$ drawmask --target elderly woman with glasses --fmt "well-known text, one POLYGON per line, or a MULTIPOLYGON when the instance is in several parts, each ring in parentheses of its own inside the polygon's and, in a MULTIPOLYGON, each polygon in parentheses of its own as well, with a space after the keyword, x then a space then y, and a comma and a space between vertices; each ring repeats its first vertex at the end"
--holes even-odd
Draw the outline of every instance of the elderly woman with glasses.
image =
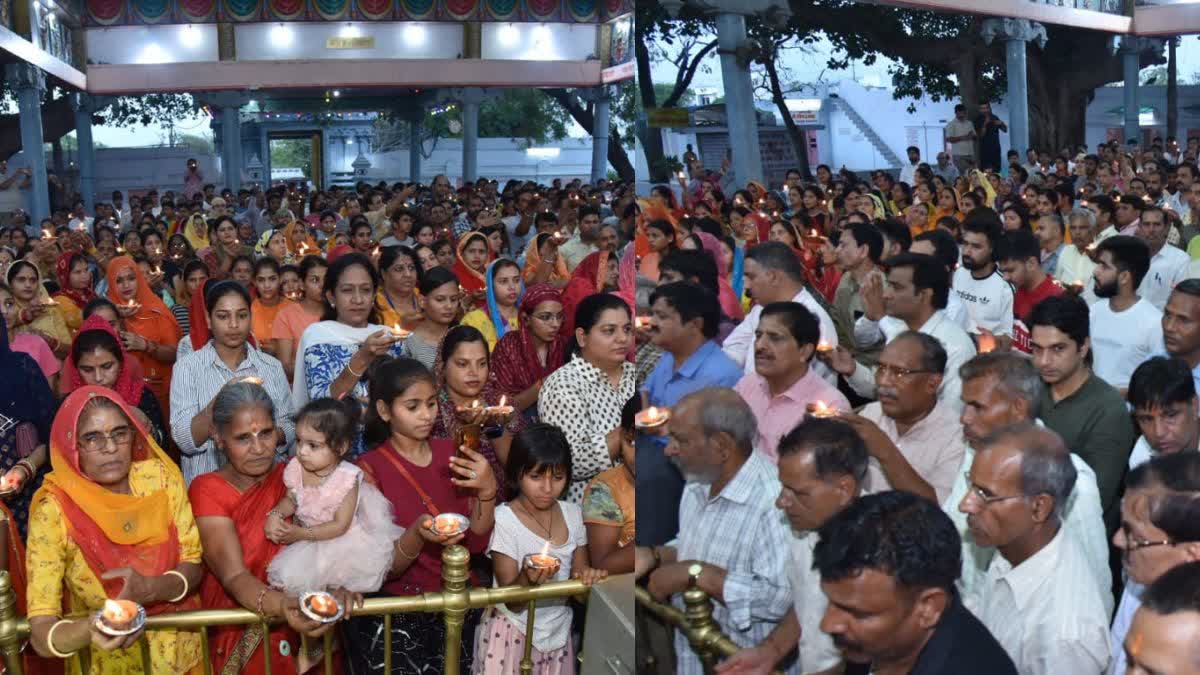
MULTIPOLYGON (((50 454, 52 469, 32 502, 27 546, 28 606, 33 648, 43 657, 65 658, 86 649, 90 654, 91 673, 114 674, 144 673, 141 650, 133 647, 143 636, 142 630, 119 638, 101 631, 94 615, 110 598, 132 601, 153 615, 199 608, 198 592, 202 575, 200 538, 179 469, 163 452, 140 420, 116 390, 91 385, 78 388, 66 399, 52 425, 50 454)), ((184 673, 201 664, 201 637, 198 631, 167 629, 147 634, 153 673, 184 673)), ((78 672, 78 661, 68 663, 68 672, 78 672)))

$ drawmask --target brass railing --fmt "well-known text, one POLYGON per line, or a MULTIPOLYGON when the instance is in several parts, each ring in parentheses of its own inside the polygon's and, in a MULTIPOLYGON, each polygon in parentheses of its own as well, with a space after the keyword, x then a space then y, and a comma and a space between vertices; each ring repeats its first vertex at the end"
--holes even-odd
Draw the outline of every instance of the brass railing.
MULTIPOLYGON (((511 586, 496 588, 467 588, 470 554, 461 544, 444 548, 442 556, 443 591, 412 596, 366 599, 362 607, 353 609, 353 616, 384 616, 384 631, 385 674, 392 670, 391 618, 394 614, 420 612, 443 613, 446 629, 444 675, 460 675, 460 648, 465 617, 469 610, 504 603, 527 602, 526 637, 533 634, 536 601, 576 596, 586 596, 591 589, 578 580, 548 583, 537 587, 511 586)), ((269 632, 269 626, 258 614, 244 609, 183 611, 148 617, 146 631, 166 629, 200 629, 206 675, 213 674, 208 647, 208 627, 259 624, 269 632)), ((15 595, 7 572, 0 572, 0 654, 9 675, 24 675, 21 655, 23 644, 29 639, 31 631, 28 619, 18 615, 15 595)), ((532 673, 532 639, 526 638, 520 669, 523 674, 532 673)), ((332 673, 331 635, 326 633, 324 655, 325 674, 332 673)), ((140 644, 144 673, 151 673, 148 641, 141 639, 140 644)), ((266 675, 270 675, 270 640, 264 640, 262 645, 266 675)), ((80 658, 80 672, 88 673, 85 647, 75 658, 80 658)))
POLYGON ((744 649, 721 632, 720 628, 712 616, 712 606, 710 596, 698 587, 699 564, 689 568, 689 586, 682 594, 685 610, 680 610, 674 606, 657 602, 645 589, 639 586, 635 587, 636 602, 660 620, 682 632, 691 648, 701 660, 706 673, 711 673, 718 662, 744 649))

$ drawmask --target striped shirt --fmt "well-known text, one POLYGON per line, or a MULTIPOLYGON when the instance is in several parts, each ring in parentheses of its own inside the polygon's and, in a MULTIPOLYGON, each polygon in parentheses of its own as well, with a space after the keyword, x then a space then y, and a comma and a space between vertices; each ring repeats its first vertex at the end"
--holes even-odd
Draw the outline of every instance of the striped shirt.
MULTIPOLYGON (((788 574, 788 562, 794 536, 783 513, 774 503, 780 492, 777 469, 765 456, 755 451, 716 497, 709 498, 710 485, 690 482, 685 486, 679 509, 679 535, 667 545, 674 547, 679 561, 694 560, 726 570, 723 592, 724 603, 713 603, 713 617, 723 632, 739 645, 752 647, 762 642, 793 608, 794 600, 788 574)), ((685 675, 704 675, 703 666, 683 635, 676 632, 677 673, 685 675)), ((673 603, 683 610, 682 594, 675 594, 673 603)))
POLYGON ((200 350, 190 353, 176 362, 171 383, 171 407, 170 418, 171 434, 181 452, 181 466, 185 481, 189 485, 196 476, 219 469, 226 460, 210 438, 198 446, 194 443, 191 431, 191 420, 202 412, 226 383, 235 377, 255 376, 263 380, 262 384, 274 403, 276 424, 286 435, 286 445, 277 448, 278 460, 286 459, 295 437, 290 387, 281 362, 247 343, 245 360, 233 371, 219 358, 211 341, 200 350))

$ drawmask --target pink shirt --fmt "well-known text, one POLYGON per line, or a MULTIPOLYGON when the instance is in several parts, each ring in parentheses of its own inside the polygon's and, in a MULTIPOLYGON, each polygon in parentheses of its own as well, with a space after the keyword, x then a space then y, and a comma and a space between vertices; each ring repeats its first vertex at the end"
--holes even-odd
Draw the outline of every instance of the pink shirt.
POLYGON ((17 333, 11 337, 10 344, 13 351, 26 353, 32 357, 43 373, 47 380, 61 370, 61 365, 43 338, 39 336, 25 333, 17 333))
POLYGON ((830 408, 847 412, 851 410, 849 402, 839 390, 829 384, 810 367, 807 373, 783 393, 772 398, 766 380, 756 373, 745 374, 733 388, 747 403, 756 417, 758 429, 756 447, 775 464, 778 458, 777 446, 781 438, 795 427, 806 416, 808 404, 820 401, 830 408))

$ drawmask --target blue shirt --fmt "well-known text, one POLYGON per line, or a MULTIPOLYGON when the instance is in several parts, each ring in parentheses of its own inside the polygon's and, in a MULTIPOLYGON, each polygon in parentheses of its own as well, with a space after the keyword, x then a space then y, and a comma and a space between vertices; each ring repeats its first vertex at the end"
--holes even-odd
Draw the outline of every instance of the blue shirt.
POLYGON ((686 395, 707 387, 733 387, 742 376, 742 368, 723 352, 714 340, 708 340, 677 368, 674 357, 670 352, 664 352, 654 369, 643 384, 643 389, 647 394, 651 405, 661 407, 672 407, 686 395))

